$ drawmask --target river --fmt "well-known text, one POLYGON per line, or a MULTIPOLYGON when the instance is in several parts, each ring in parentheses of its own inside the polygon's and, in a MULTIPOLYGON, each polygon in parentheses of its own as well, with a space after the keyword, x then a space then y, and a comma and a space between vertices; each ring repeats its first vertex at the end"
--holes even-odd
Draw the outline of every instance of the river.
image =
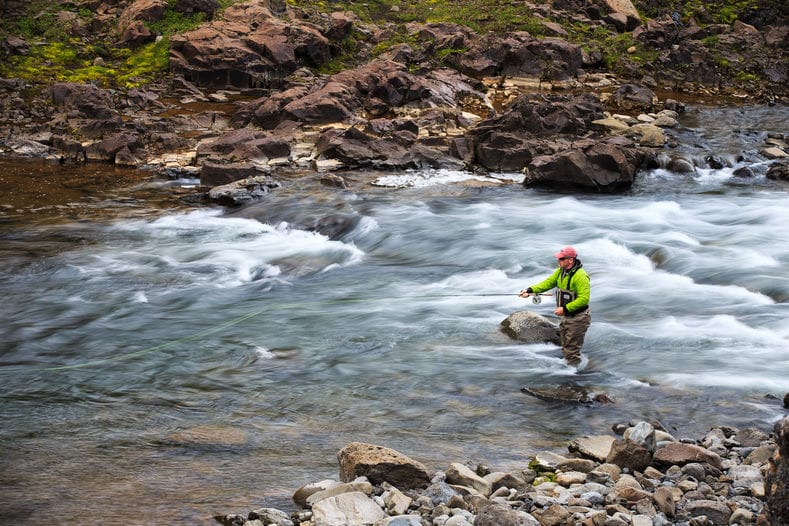
POLYGON ((212 516, 270 506, 292 511, 291 495, 302 484, 338 476, 336 452, 352 440, 392 447, 438 471, 454 461, 481 462, 497 470, 523 468, 537 451, 566 452, 567 440, 584 434, 609 434, 614 423, 645 419, 659 422, 678 437, 700 437, 715 424, 768 429, 787 412, 779 401, 789 389, 789 215, 786 184, 767 180, 757 154, 768 132, 785 134, 789 107, 693 108, 682 117, 679 151, 696 158, 714 154, 735 164, 681 176, 659 169, 640 174, 632 190, 620 195, 560 194, 474 180, 466 173, 355 174, 374 183, 333 191, 294 177, 259 203, 232 212, 179 199, 193 191, 194 180, 158 181, 142 172, 93 165, 71 168, 5 161, 0 162, 0 290, 4 302, 0 330, 0 439, 0 523, 127 524, 213 524, 212 516), (524 308, 552 317, 549 299, 538 305, 515 297, 519 290, 545 277, 554 267, 553 252, 567 244, 575 245, 592 281, 592 319, 580 371, 565 365, 556 346, 519 344, 499 332, 500 321, 524 308), (523 385, 549 387, 574 385, 609 394, 615 404, 584 406, 548 402, 520 393, 523 385), (748 164, 760 172, 753 178, 734 178, 733 170, 748 164))

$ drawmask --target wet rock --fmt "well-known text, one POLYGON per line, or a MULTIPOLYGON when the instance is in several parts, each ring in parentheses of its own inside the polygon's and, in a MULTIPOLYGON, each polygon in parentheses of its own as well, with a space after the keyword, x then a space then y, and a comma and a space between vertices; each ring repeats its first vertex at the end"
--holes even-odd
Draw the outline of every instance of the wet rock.
MULTIPOLYGON (((773 180, 789 181, 789 162, 779 162, 771 165, 766 174, 766 178, 773 180)), ((784 407, 789 409, 789 394, 788 392, 784 399, 784 407)))
POLYGON ((751 167, 747 166, 742 167, 738 168, 734 171, 732 175, 738 178, 752 178, 756 175, 754 171, 751 167))
POLYGON ((538 343, 547 342, 559 345, 560 343, 558 326, 546 318, 530 311, 519 311, 513 313, 501 322, 500 326, 503 332, 512 338, 527 343, 538 343))
POLYGON ((221 205, 234 207, 246 204, 260 199, 267 195, 271 190, 280 187, 280 183, 276 181, 269 176, 261 175, 249 177, 223 185, 216 186, 210 189, 208 193, 209 200, 221 205))
POLYGON ((537 157, 524 170, 525 176, 523 184, 528 187, 534 186, 567 189, 593 190, 607 192, 621 191, 630 187, 634 181, 636 173, 646 160, 645 154, 630 140, 623 137, 612 137, 600 140, 581 140, 573 143, 572 147, 555 154, 537 157))
POLYGON ((248 440, 248 434, 246 430, 233 427, 218 425, 205 425, 192 428, 174 433, 167 438, 167 442, 179 445, 197 447, 237 447, 246 444, 248 440))
POLYGON ((695 167, 692 161, 681 157, 672 157, 669 161, 666 167, 667 170, 677 173, 695 173, 696 171, 695 167))
POLYGON ((613 401, 607 394, 596 392, 588 388, 576 386, 563 386, 556 388, 544 388, 525 386, 521 388, 521 392, 531 395, 543 400, 557 402, 562 402, 588 405, 613 403, 613 401))

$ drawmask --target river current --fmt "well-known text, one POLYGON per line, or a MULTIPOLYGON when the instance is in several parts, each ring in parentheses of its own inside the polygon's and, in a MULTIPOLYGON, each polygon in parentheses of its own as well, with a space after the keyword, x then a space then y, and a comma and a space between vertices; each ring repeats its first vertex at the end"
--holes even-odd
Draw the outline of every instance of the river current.
MULTIPOLYGON (((0 290, 3 304, 0 331, 0 524, 58 521, 65 524, 213 524, 212 516, 270 506, 292 511, 291 495, 302 484, 338 476, 336 452, 353 440, 389 446, 439 471, 452 462, 478 461, 498 470, 523 468, 538 450, 565 453, 568 440, 584 434, 609 434, 614 423, 645 419, 659 422, 678 437, 699 437, 716 424, 767 429, 787 412, 779 401, 789 389, 789 212, 786 184, 767 180, 757 154, 768 132, 787 134, 789 107, 747 108, 693 108, 683 116, 676 153, 729 160, 732 166, 680 175, 659 169, 641 173, 631 191, 620 195, 560 194, 475 180, 471 174, 441 171, 392 175, 359 173, 352 177, 370 181, 351 190, 321 189, 294 178, 259 203, 237 210, 187 205, 171 197, 197 181, 159 181, 109 168, 83 167, 113 184, 76 186, 50 203, 48 189, 13 193, 7 183, 12 165, 0 163, 0 290), (580 370, 565 365, 557 346, 519 344, 500 332, 499 323, 514 311, 530 309, 553 319, 550 298, 538 306, 515 295, 554 270, 552 254, 565 245, 575 245, 592 281, 592 317, 580 370), (519 387, 579 386, 608 394, 616 403, 593 406, 549 402, 522 394, 519 387), (732 172, 748 164, 757 176, 738 179, 732 172)), ((28 180, 58 188, 60 170, 33 164, 28 180)))

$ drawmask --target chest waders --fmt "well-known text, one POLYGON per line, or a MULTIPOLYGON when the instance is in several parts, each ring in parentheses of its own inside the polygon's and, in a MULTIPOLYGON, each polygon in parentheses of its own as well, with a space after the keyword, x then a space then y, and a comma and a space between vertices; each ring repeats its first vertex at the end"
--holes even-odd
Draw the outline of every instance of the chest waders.
POLYGON ((577 270, 577 268, 572 270, 572 272, 568 274, 568 277, 566 285, 567 289, 564 289, 557 287, 556 294, 556 306, 563 308, 568 304, 573 301, 577 298, 577 293, 571 290, 569 290, 572 278, 577 270))

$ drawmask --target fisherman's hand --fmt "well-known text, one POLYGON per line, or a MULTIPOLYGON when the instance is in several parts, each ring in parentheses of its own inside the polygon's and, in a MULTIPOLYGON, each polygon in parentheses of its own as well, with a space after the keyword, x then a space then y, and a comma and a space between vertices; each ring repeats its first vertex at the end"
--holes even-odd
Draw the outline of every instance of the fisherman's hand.
POLYGON ((529 297, 531 293, 527 290, 523 290, 518 294, 518 296, 523 298, 527 298, 529 297))
POLYGON ((555 309, 554 314, 558 316, 563 316, 565 315, 563 307, 559 307, 555 309))

